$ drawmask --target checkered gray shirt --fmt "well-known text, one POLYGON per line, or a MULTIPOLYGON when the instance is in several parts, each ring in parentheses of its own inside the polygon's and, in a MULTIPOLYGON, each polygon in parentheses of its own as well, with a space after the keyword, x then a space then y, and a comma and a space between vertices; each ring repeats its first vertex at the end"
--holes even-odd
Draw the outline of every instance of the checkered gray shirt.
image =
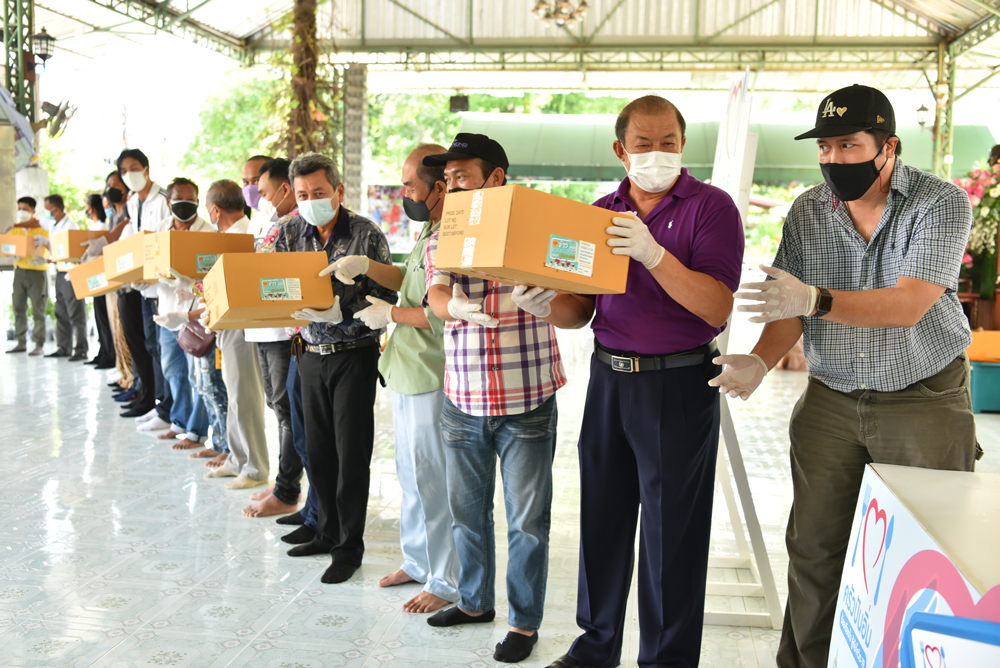
POLYGON ((969 198, 959 187, 896 161, 886 207, 869 243, 857 232, 845 206, 834 197, 825 182, 798 196, 787 216, 774 266, 794 275, 806 284, 835 290, 852 291, 895 287, 898 277, 910 277, 945 287, 945 292, 913 328, 859 328, 812 317, 803 317, 805 354, 810 375, 841 393, 863 388, 886 392, 898 391, 939 372, 965 350, 971 342, 969 326, 957 296, 959 270, 973 221, 969 198))

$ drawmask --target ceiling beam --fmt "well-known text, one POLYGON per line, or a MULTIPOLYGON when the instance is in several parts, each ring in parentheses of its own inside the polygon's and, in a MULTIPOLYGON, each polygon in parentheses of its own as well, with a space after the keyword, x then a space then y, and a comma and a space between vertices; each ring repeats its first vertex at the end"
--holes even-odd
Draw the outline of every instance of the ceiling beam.
POLYGON ((956 58, 971 50, 983 42, 1000 32, 1000 15, 993 13, 974 24, 968 29, 956 37, 950 44, 951 54, 956 58))

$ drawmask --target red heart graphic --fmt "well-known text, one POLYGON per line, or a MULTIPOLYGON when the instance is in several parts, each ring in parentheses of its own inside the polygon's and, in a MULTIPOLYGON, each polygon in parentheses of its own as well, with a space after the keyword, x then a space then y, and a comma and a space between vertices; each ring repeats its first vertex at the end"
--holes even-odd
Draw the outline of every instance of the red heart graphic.
POLYGON ((862 535, 862 568, 866 591, 870 591, 867 576, 869 568, 874 572, 875 568, 883 554, 886 536, 887 526, 887 517, 885 511, 878 506, 877 500, 873 498, 870 503, 865 516, 865 520, 862 535), (870 564, 866 554, 869 519, 874 511, 875 521, 872 529, 877 531, 878 523, 881 522, 882 530, 878 551, 870 564))
POLYGON ((902 623, 907 605, 921 589, 933 589, 944 599, 955 616, 989 621, 1000 623, 1000 585, 994 587, 984 594, 978 603, 974 604, 965 581, 952 562, 942 554, 934 550, 924 550, 911 557, 900 571, 893 586, 887 609, 883 637, 883 668, 899 666, 899 648, 902 623))
POLYGON ((932 647, 928 645, 924 649, 924 657, 927 664, 930 668, 941 668, 942 664, 942 659, 940 651, 938 647, 932 647))

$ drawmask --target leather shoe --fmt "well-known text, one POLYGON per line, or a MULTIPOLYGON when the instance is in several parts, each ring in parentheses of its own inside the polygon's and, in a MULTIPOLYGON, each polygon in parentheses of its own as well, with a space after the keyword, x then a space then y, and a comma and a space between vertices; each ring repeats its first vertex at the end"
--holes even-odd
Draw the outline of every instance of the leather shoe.
POLYGON ((152 405, 148 405, 144 406, 136 406, 129 410, 123 413, 121 413, 121 417, 126 418, 132 418, 139 417, 147 413, 155 407, 152 405))
POLYGON ((12 348, 7 350, 6 353, 15 353, 26 352, 27 348, 25 344, 18 344, 12 348))
POLYGON ((93 368, 100 370, 105 370, 115 368, 115 363, 110 364, 99 362, 93 368))
POLYGON ((97 358, 94 358, 94 359, 86 361, 84 365, 94 365, 98 364, 98 362, 97 358))
POLYGON ((86 354, 73 354, 69 359, 69 361, 74 362, 83 361, 87 359, 87 358, 86 354))
POLYGON ((594 668, 594 667, 581 663, 567 654, 562 656, 552 663, 545 668, 594 668))
POLYGON ((69 357, 70 355, 69 353, 58 351, 46 355, 43 357, 50 358, 56 358, 69 357))

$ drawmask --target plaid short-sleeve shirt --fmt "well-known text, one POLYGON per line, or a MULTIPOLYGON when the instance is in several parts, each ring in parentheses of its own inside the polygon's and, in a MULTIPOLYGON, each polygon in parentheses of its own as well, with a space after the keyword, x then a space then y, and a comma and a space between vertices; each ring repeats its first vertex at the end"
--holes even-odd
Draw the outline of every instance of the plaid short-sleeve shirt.
POLYGON ((864 388, 886 392, 901 390, 940 371, 962 353, 972 341, 969 326, 957 296, 959 271, 972 224, 972 210, 967 194, 955 185, 915 168, 904 165, 897 158, 885 209, 869 243, 858 233, 846 209, 824 182, 797 197, 787 216, 774 266, 789 272, 808 285, 834 290, 851 291, 892 288, 900 277, 910 277, 944 287, 946 291, 913 328, 859 328, 814 317, 803 317, 804 349, 810 375, 842 393, 864 388))
POLYGON ((499 319, 499 327, 492 329, 462 321, 445 322, 444 340, 446 360, 443 392, 462 412, 475 416, 497 416, 522 414, 539 407, 566 383, 554 328, 546 322, 518 308, 510 298, 514 286, 437 270, 434 264, 439 232, 430 237, 425 258, 428 285, 442 285, 450 289, 457 282, 471 301, 483 304, 483 312, 499 319))

